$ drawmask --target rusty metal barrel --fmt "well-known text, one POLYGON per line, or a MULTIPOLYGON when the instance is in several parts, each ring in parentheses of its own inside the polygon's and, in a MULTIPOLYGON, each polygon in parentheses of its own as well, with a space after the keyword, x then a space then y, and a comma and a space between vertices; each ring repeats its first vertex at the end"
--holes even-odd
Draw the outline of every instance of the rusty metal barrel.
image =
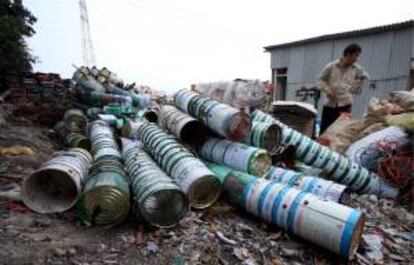
POLYGON ((183 143, 194 146, 198 146, 202 144, 206 141, 207 137, 207 128, 199 121, 195 119, 187 114, 182 112, 176 108, 172 106, 164 106, 161 108, 158 125, 162 128, 167 130, 181 140, 183 143))
POLYGON ((189 208, 187 198, 176 182, 169 177, 160 169, 156 163, 143 149, 141 143, 129 141, 123 138, 123 156, 125 163, 126 169, 130 182, 133 199, 132 208, 136 215, 152 225, 159 227, 170 227, 178 223, 185 215, 189 208))
POLYGON ((398 194, 398 189, 389 183, 382 179, 377 175, 349 159, 312 140, 312 139, 274 119, 273 117, 256 109, 252 116, 254 121, 259 121, 278 124, 282 129, 282 136, 281 143, 285 145, 293 145, 296 149, 296 158, 311 166, 322 169, 331 180, 348 186, 354 191, 361 193, 368 193, 375 194, 381 197, 395 198, 398 194))
POLYGON ((86 124, 87 126, 87 119, 81 110, 72 109, 65 112, 63 121, 58 122, 55 126, 54 129, 58 136, 62 139, 66 146, 73 147, 77 147, 82 148, 89 151, 91 147, 90 139, 84 135, 86 124))
POLYGON ((322 200, 312 194, 298 190, 283 184, 261 178, 255 178, 235 175, 230 173, 224 177, 223 194, 233 202, 238 204, 252 214, 266 221, 308 241, 320 246, 347 259, 352 257, 355 253, 359 244, 364 225, 364 215, 361 211, 327 200, 322 200))
POLYGON ((117 144, 114 139, 112 130, 105 122, 98 120, 89 124, 89 135, 92 142, 92 147, 91 151, 94 159, 94 163, 90 169, 88 177, 81 197, 77 205, 77 209, 80 217, 86 224, 91 225, 93 224, 105 226, 114 226, 123 222, 128 215, 130 207, 130 203, 129 184, 123 168, 122 158, 117 144))
POLYGON ((179 183, 180 188, 184 191, 189 201, 191 207, 200 209, 205 208, 213 204, 219 198, 221 187, 220 182, 212 172, 197 158, 187 149, 183 145, 178 142, 176 138, 166 133, 156 125, 151 123, 141 123, 138 130, 138 134, 141 140, 163 170, 170 176, 179 183))
POLYGON ((271 154, 275 153, 277 149, 280 145, 282 130, 279 126, 273 123, 257 122, 252 122, 252 128, 249 137, 245 141, 246 144, 249 145, 262 148, 266 150, 271 154))
POLYGON ((208 127, 220 136, 236 141, 243 141, 249 136, 251 128, 251 121, 249 116, 243 112, 226 104, 217 102, 194 92, 187 90, 181 90, 175 94, 174 99, 176 107, 201 121, 208 127))
POLYGON ((67 211, 74 206, 78 199, 81 193, 84 180, 87 176, 89 167, 91 166, 92 158, 90 154, 85 150, 80 148, 73 148, 66 151, 62 151, 54 153, 52 158, 45 163, 37 170, 29 176, 23 181, 21 194, 22 199, 26 206, 34 211, 41 213, 55 213, 67 211))
POLYGON ((67 128, 71 128, 74 127, 79 129, 80 130, 84 130, 86 126, 88 121, 82 110, 76 109, 70 109, 65 112, 63 119, 67 128))
POLYGON ((261 176, 271 168, 271 159, 269 154, 266 150, 250 146, 244 144, 221 139, 215 138, 210 138, 199 148, 198 153, 202 158, 216 163, 225 165, 233 169, 249 173, 253 175, 261 176))

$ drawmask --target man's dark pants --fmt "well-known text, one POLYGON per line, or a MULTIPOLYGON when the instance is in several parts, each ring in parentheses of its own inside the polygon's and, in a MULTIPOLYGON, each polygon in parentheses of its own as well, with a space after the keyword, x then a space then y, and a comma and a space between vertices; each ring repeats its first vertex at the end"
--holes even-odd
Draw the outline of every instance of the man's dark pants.
POLYGON ((339 117, 341 113, 351 113, 352 107, 352 105, 345 105, 347 106, 335 107, 323 106, 321 125, 320 134, 322 134, 335 120, 339 117))

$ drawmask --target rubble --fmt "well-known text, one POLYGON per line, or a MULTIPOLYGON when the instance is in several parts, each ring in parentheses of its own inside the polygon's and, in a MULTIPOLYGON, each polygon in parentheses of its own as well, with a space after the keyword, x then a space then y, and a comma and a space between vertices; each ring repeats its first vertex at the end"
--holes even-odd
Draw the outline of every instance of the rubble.
MULTIPOLYGON (((136 217, 123 210, 131 208, 125 201, 116 207, 107 208, 106 213, 117 213, 120 218, 113 222, 117 226, 110 229, 94 226, 107 205, 100 204, 86 222, 93 226, 85 226, 79 219, 85 221, 79 208, 62 213, 43 215, 31 212, 20 203, 17 197, 8 194, 16 194, 18 188, 17 184, 2 187, 0 194, 0 258, 10 264, 34 263, 47 264, 265 264, 345 264, 349 262, 359 264, 377 264, 408 263, 413 259, 412 251, 414 224, 414 215, 408 211, 410 206, 402 197, 408 194, 407 183, 400 188, 400 198, 386 199, 372 194, 360 195, 351 191, 348 207, 314 198, 310 195, 276 183, 250 176, 243 179, 263 184, 263 194, 271 194, 284 200, 284 195, 271 189, 269 185, 286 190, 288 194, 301 194, 310 201, 302 201, 305 206, 320 203, 326 206, 319 209, 318 218, 310 218, 309 211, 302 214, 309 223, 308 228, 301 230, 299 224, 284 231, 279 228, 286 228, 285 221, 263 222, 239 208, 231 206, 228 202, 240 201, 242 188, 235 181, 223 186, 223 196, 208 208, 201 210, 192 209, 178 219, 176 226, 157 229, 141 214, 136 217), (366 218, 363 227, 357 225, 355 243, 347 250, 338 252, 334 245, 315 238, 340 219, 339 208, 359 212, 366 218), (311 230, 324 220, 323 213, 332 210, 331 219, 321 231, 312 235, 311 230), (233 198, 226 198, 229 191, 234 193, 233 198), (302 241, 297 235, 307 239, 302 241), (357 242, 361 235, 361 244, 357 242)), ((102 89, 99 93, 118 93, 133 99, 130 107, 128 101, 116 101, 100 110, 88 111, 89 122, 100 118, 97 114, 107 113, 115 117, 116 123, 96 122, 109 129, 102 135, 111 135, 112 140, 96 144, 98 137, 88 134, 92 141, 92 153, 96 163, 102 161, 102 170, 97 166, 90 173, 86 183, 109 168, 118 174, 130 185, 130 178, 122 172, 126 161, 115 162, 127 148, 123 147, 118 137, 127 123, 131 126, 131 137, 142 141, 143 147, 167 176, 173 176, 172 181, 182 181, 177 171, 172 171, 171 159, 162 158, 170 145, 175 147, 170 152, 176 155, 176 161, 193 161, 197 159, 196 151, 155 125, 142 120, 138 112, 145 112, 141 106, 148 106, 148 97, 139 98, 118 81, 108 83, 108 78, 93 78, 95 87, 102 89), (161 149, 164 135, 166 140, 165 150, 161 149), (103 147, 113 151, 98 152, 103 147), (101 83, 97 80, 107 80, 101 83), (144 133, 144 126, 148 132, 144 133)), ((4 155, 0 168, 0 183, 17 183, 41 167, 55 151, 65 149, 49 131, 52 125, 49 120, 47 129, 44 124, 36 125, 31 121, 38 117, 27 112, 24 108, 33 106, 26 104, 9 107, 11 115, 3 112, 5 126, 0 126, 0 146, 24 145, 36 151, 34 156, 24 154, 19 156, 4 155)), ((218 105, 206 98, 192 96, 195 100, 191 107, 182 110, 211 129, 218 126, 204 114, 218 105)), ((69 88, 69 97, 74 105, 61 107, 53 119, 55 123, 63 118, 64 112, 76 105, 73 99, 83 95, 69 88)), ((297 158, 309 163, 304 154, 306 149, 304 145, 296 148, 297 158)), ((250 213, 259 214, 253 204, 242 204, 250 213)), ((340 232, 332 228, 324 238, 339 236, 340 232)), ((257 189, 251 193, 259 205, 261 192, 257 189)), ((85 111, 91 107, 85 103, 81 108, 85 111)), ((223 177, 214 171, 215 175, 223 182, 223 177)), ((210 136, 221 137, 209 131, 210 136)), ((291 201, 285 200, 287 209, 291 201)), ((183 163, 183 170, 190 165, 183 163)), ((282 129, 282 145, 284 127, 279 125, 282 129)), ((283 165, 283 161, 277 161, 279 166, 283 165)), ((108 203, 105 197, 101 202, 108 203)), ((222 133, 227 130, 215 130, 222 133)), ((134 142, 134 148, 140 146, 134 142)), ((88 193, 87 187, 82 193, 88 193)), ((102 195, 111 195, 109 191, 102 195)), ((195 172, 190 170, 186 175, 195 172)))

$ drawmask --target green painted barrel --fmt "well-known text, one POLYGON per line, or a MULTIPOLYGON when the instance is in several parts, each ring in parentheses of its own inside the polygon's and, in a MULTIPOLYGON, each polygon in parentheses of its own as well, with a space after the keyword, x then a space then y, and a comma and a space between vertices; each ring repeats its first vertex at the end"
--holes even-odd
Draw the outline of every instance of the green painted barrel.
POLYGON ((125 161, 128 161, 126 168, 130 180, 133 197, 133 202, 132 206, 135 214, 149 223, 155 226, 162 227, 169 227, 178 223, 184 216, 188 210, 188 202, 186 196, 170 177, 165 174, 145 151, 141 147, 139 143, 135 144, 127 141, 123 141, 123 156, 125 161))
POLYGON ((144 145, 164 171, 179 183, 180 188, 184 191, 189 201, 191 207, 198 208, 205 208, 211 205, 218 199, 220 192, 220 183, 216 176, 198 159, 188 150, 177 141, 166 133, 155 124, 147 123, 141 126, 138 133, 144 145))

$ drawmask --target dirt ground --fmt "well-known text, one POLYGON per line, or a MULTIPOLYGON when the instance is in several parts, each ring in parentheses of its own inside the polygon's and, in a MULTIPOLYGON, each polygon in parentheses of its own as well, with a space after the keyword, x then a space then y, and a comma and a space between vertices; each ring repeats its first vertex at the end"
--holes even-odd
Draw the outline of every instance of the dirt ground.
MULTIPOLYGON (((290 264, 346 264, 346 261, 320 248, 289 235, 220 200, 212 207, 204 211, 191 211, 175 228, 159 230, 140 224, 132 214, 124 224, 115 228, 88 227, 80 222, 74 209, 63 214, 43 215, 31 212, 20 202, 18 196, 15 200, 0 198, 0 264, 71 264, 75 265, 118 264, 248 264, 267 264, 271 265, 290 264)), ((35 151, 35 155, 11 156, 0 156, 0 188, 12 187, 18 189, 23 178, 38 168, 54 151, 64 148, 50 131, 51 127, 39 122, 39 114, 29 108, 21 110, 9 105, 1 104, 0 115, 0 147, 22 145, 30 147, 35 151)), ((368 196, 362 197, 354 195, 353 206, 362 208, 368 214, 364 235, 376 234, 377 230, 381 232, 383 240, 380 252, 383 256, 384 264, 410 264, 413 259, 413 245, 414 217, 400 206, 392 208, 383 206, 385 202, 368 196)), ((361 242, 357 256, 349 263, 360 264, 374 264, 370 260, 371 244, 361 242)))

